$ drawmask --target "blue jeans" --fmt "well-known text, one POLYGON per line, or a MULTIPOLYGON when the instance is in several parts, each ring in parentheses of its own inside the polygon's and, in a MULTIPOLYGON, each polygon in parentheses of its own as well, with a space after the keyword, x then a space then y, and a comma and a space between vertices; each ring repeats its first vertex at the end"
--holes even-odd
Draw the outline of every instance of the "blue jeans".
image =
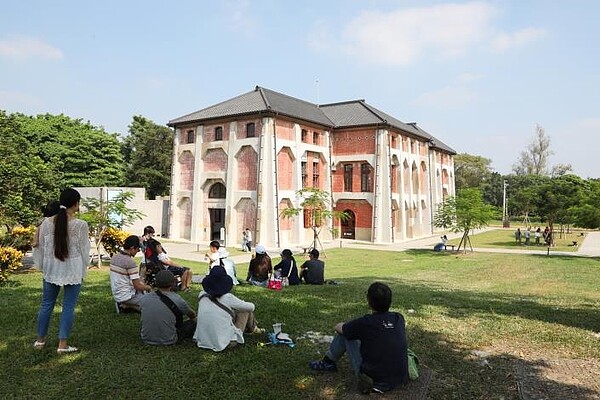
POLYGON ((360 340, 348 340, 343 335, 337 334, 334 338, 326 354, 329 359, 336 362, 347 352, 350 363, 355 375, 359 375, 362 362, 362 358, 360 352, 360 340))
MULTIPOLYGON (((63 286, 63 295, 62 310, 59 327, 59 340, 64 340, 68 339, 71 330, 74 322, 74 316, 75 306, 77 302, 81 288, 81 284, 75 285, 67 285, 63 286)), ((42 302, 39 308, 37 334, 41 337, 46 337, 48 330, 50 321, 61 286, 49 283, 44 280, 43 287, 42 302)))

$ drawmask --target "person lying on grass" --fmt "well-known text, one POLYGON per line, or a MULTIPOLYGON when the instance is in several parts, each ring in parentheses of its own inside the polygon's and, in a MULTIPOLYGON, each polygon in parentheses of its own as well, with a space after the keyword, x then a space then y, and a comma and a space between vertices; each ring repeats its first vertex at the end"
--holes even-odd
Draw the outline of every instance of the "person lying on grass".
POLYGON ((337 333, 323 359, 310 362, 309 366, 312 370, 321 371, 337 371, 336 362, 347 352, 353 370, 357 378, 359 391, 364 394, 375 392, 383 393, 392 390, 398 386, 408 382, 407 342, 404 317, 400 313, 389 312, 392 299, 392 290, 386 285, 377 281, 368 288, 367 301, 372 313, 348 322, 340 322, 334 328, 337 333))
POLYGON ((186 339, 190 339, 195 331, 196 325, 196 314, 182 297, 172 291, 176 279, 173 273, 167 270, 162 270, 156 275, 155 282, 157 290, 141 297, 140 301, 141 315, 141 338, 144 343, 152 345, 171 345, 186 339), (189 319, 184 322, 183 318, 185 314, 189 319))

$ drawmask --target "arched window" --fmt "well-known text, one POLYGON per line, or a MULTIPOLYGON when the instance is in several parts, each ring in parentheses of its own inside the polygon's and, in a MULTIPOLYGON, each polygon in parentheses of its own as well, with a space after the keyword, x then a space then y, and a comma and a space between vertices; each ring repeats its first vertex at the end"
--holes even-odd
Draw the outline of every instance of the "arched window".
POLYGON ((222 198, 226 198, 226 186, 221 183, 214 183, 210 188, 208 197, 211 198, 216 198, 220 199, 222 198))

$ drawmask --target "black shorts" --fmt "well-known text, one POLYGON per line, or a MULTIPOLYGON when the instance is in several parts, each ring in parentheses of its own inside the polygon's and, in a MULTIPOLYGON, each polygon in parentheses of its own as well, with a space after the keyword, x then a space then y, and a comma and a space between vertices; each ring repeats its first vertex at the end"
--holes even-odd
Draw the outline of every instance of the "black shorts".
POLYGON ((184 272, 190 269, 186 267, 169 266, 168 265, 167 270, 173 273, 174 275, 179 276, 183 275, 184 272))

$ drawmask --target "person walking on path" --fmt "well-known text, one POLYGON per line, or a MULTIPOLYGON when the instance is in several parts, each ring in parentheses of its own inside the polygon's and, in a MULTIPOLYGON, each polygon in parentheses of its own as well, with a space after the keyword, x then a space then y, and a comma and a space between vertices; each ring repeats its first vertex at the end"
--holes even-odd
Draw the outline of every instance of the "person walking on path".
POLYGON ((69 187, 61 193, 59 211, 55 216, 44 220, 39 230, 39 243, 36 252, 36 264, 43 274, 42 302, 39 309, 37 325, 37 339, 34 344, 34 348, 41 349, 45 347, 49 325, 57 298, 62 287, 63 293, 62 310, 59 325, 57 354, 77 352, 78 348, 68 345, 68 341, 74 322, 75 308, 80 292, 82 283, 87 271, 90 247, 88 223, 74 217, 78 211, 81 197, 78 191, 69 187))
POLYGON ((251 252, 253 239, 252 234, 252 233, 249 228, 246 228, 245 232, 246 240, 246 246, 248 250, 248 252, 251 252))

